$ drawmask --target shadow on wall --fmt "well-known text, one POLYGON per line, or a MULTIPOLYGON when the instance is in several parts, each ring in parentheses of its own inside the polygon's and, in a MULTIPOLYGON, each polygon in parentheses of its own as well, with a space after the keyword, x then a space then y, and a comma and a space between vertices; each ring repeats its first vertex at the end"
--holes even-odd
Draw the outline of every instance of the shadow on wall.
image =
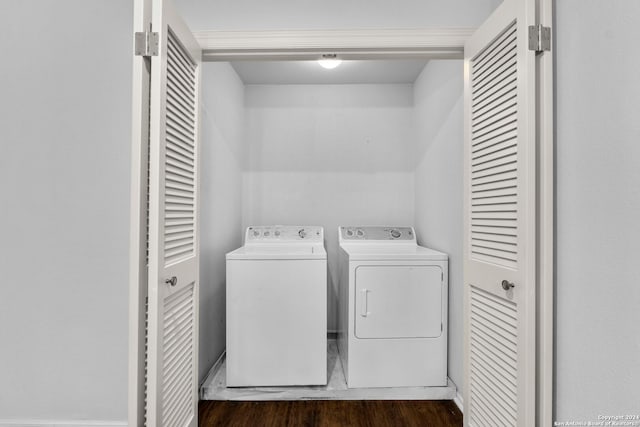
POLYGON ((415 210, 416 230, 419 244, 445 252, 449 255, 449 350, 448 354, 449 376, 460 390, 464 390, 463 355, 463 281, 462 277, 463 205, 463 103, 463 61, 430 61, 415 83, 416 144, 415 167, 415 210))
POLYGON ((455 109, 462 99, 463 72, 463 60, 440 60, 438 61, 430 61, 416 81, 414 95, 414 105, 418 114, 415 119, 416 140, 413 169, 418 170, 420 162, 424 160, 430 147, 438 138, 438 134, 444 130, 442 124, 447 122, 452 115, 456 115, 455 109))
POLYGON ((204 63, 202 69, 201 126, 201 181, 200 248, 201 252, 200 269, 200 379, 204 376, 225 348, 226 290, 226 271, 225 254, 242 245, 242 195, 242 163, 245 157, 244 136, 244 86, 228 63, 204 63))

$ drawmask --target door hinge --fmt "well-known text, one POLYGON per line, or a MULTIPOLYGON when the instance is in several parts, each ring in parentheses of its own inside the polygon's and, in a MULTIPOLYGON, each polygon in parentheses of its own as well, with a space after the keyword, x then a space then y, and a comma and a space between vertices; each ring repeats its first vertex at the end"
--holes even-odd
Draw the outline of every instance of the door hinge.
POLYGON ((529 31, 528 33, 529 39, 529 50, 536 52, 551 51, 551 28, 540 25, 533 25, 528 27, 529 31))
POLYGON ((144 31, 146 32, 135 32, 135 55, 144 57, 157 56, 159 47, 159 34, 156 32, 144 31))

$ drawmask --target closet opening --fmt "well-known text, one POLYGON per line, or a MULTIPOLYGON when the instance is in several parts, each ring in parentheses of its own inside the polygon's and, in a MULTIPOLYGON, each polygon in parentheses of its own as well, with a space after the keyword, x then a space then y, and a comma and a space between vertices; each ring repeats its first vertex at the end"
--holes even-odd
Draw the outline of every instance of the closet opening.
MULTIPOLYGON (((172 296, 184 282, 182 273, 189 273, 189 312, 195 320, 186 333, 180 329, 174 337, 192 362, 188 373, 169 371, 189 386, 183 387, 185 399, 169 402, 188 405, 194 417, 196 385, 203 382, 201 398, 208 394, 207 384, 223 363, 227 340, 225 255, 243 245, 243 232, 256 225, 301 224, 318 225, 325 229, 327 258, 327 329, 330 339, 337 331, 339 269, 337 265, 338 234, 370 232, 364 225, 386 225, 392 238, 406 234, 420 243, 448 254, 447 329, 447 380, 446 393, 462 408, 462 398, 454 385, 465 384, 467 410, 475 411, 469 393, 475 393, 470 364, 474 359, 471 347, 469 289, 484 298, 481 309, 493 310, 516 294, 537 310, 534 299, 553 301, 553 214, 552 57, 527 50, 527 24, 535 18, 530 0, 503 3, 479 29, 249 32, 191 32, 168 2, 153 12, 153 29, 160 33, 159 57, 151 57, 150 87, 143 81, 150 76, 134 67, 134 121, 139 121, 146 96, 150 109, 150 167, 139 161, 132 166, 134 178, 150 169, 150 256, 148 284, 139 273, 146 270, 139 203, 144 204, 145 187, 134 180, 132 218, 131 342, 130 419, 142 420, 145 396, 162 397, 160 382, 166 373, 156 369, 163 360, 161 328, 151 323, 156 339, 148 352, 143 337, 144 294, 172 296), (515 237, 498 232, 495 221, 513 220, 522 225, 520 208, 526 208, 528 252, 513 262, 525 262, 523 282, 502 280, 502 288, 493 289, 498 282, 483 269, 469 270, 472 226, 489 227, 485 234, 515 237), (181 236, 168 236, 173 233, 190 233, 190 264, 173 276, 164 271, 173 265, 166 252, 182 246, 181 236), (320 75, 317 60, 322 53, 335 53, 344 63, 320 75), (505 194, 494 183, 515 179, 525 195, 505 194), (471 212, 470 187, 491 200, 471 212), (192 229, 165 231, 184 215, 186 204, 192 229), (308 66, 302 77, 294 77, 286 63, 296 59, 295 67, 308 66), (517 140, 518 161, 493 150, 513 149, 512 143, 517 140), (147 384, 142 354, 156 364, 147 384), (474 284, 489 277, 489 293, 482 294, 474 284), (516 203, 518 209, 503 211, 491 206, 516 203), (359 61, 375 65, 368 71, 354 67, 359 61), (471 161, 469 155, 491 157, 471 161), (501 131, 516 122, 518 129, 501 131), (490 153, 477 153, 492 146, 490 153)), ((527 376, 518 378, 517 415, 518 419, 531 419, 535 391, 540 390, 537 410, 550 416, 552 358, 552 313, 546 311, 536 320, 528 308, 525 339, 517 342, 517 355, 536 355, 537 359, 524 357, 527 376)), ((517 242, 490 241, 492 267, 505 265, 493 259, 517 242)), ((162 313, 167 304, 151 299, 148 312, 162 313)), ((145 149, 144 131, 134 135, 134 150, 145 149)), ((503 344, 495 340, 481 343, 491 352, 503 344)), ((370 312, 366 304, 358 306, 365 318, 370 312)), ((147 30, 147 11, 138 17, 147 30)), ((484 339, 492 334, 482 320, 484 339)), ((495 394, 486 403, 501 406, 495 394)), ((168 302, 183 301, 178 295, 168 302)), ((168 368, 179 366, 169 360, 168 368)))
MULTIPOLYGON (((448 304, 448 386, 417 389, 395 389, 388 397, 455 399, 457 382, 463 381, 462 271, 463 187, 463 60, 416 57, 379 59, 345 59, 336 69, 323 69, 315 59, 210 61, 202 64, 201 129, 201 320, 201 365, 209 367, 200 393, 203 399, 231 398, 249 394, 255 399, 259 392, 226 388, 219 368, 224 366, 225 334, 225 254, 243 245, 242 237, 248 226, 309 225, 323 226, 327 256, 327 329, 329 333, 329 384, 341 391, 319 395, 332 398, 348 391, 340 383, 335 341, 338 328, 338 226, 356 225, 414 226, 418 243, 449 255, 448 304)), ((282 389, 282 396, 289 396, 296 391, 282 389)), ((372 393, 353 391, 362 398, 372 393)), ((382 390, 374 397, 386 398, 382 390)))

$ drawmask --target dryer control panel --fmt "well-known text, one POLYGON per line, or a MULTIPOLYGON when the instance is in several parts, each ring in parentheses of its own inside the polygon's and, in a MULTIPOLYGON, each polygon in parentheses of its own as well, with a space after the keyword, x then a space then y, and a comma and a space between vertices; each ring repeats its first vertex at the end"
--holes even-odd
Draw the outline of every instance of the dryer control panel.
POLYGON ((251 226, 247 228, 245 236, 245 243, 270 243, 275 244, 280 243, 303 242, 323 242, 323 228, 320 226, 293 226, 273 225, 271 226, 251 226))
POLYGON ((339 226, 340 240, 343 241, 400 241, 405 243, 416 242, 415 233, 412 227, 375 226, 339 226))

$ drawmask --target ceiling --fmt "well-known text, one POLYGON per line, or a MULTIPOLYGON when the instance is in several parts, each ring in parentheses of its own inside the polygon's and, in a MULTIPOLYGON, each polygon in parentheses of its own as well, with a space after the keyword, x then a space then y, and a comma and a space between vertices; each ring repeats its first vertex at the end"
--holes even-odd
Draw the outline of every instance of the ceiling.
POLYGON ((330 70, 324 69, 315 61, 236 61, 231 64, 245 84, 383 84, 414 83, 428 61, 424 59, 393 59, 391 60, 346 60, 337 68, 330 70))

